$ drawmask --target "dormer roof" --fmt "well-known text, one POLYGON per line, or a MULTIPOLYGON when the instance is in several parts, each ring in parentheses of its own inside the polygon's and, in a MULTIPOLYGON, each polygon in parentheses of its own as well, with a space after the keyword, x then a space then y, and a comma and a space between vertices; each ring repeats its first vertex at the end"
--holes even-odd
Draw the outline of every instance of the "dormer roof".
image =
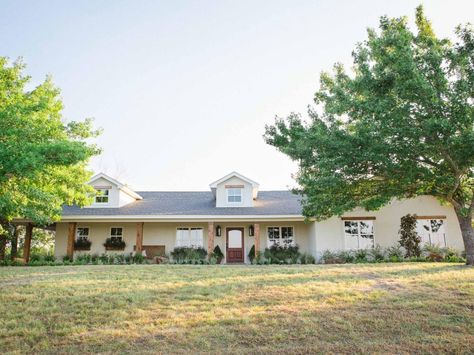
POLYGON ((92 185, 94 181, 101 179, 107 180, 108 181, 115 185, 118 189, 122 191, 131 197, 137 200, 141 200, 143 196, 141 196, 131 189, 126 185, 113 178, 109 176, 104 173, 100 173, 95 175, 89 180, 89 184, 92 185))
POLYGON ((223 182, 224 182, 233 177, 236 177, 251 184, 253 186, 251 187, 258 188, 259 186, 260 185, 256 182, 248 178, 237 172, 234 171, 214 182, 210 184, 210 188, 212 189, 218 187, 216 186, 223 182))
POLYGON ((255 199, 257 198, 259 184, 256 182, 235 171, 234 171, 214 182, 210 184, 210 188, 215 198, 216 194, 217 186, 221 184, 234 177, 235 177, 245 182, 246 182, 252 186, 252 198, 255 199))

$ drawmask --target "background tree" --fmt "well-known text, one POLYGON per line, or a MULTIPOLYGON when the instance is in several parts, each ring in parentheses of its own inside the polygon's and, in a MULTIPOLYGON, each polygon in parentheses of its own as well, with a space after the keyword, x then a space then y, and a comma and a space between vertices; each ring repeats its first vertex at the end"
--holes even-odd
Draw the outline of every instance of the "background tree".
POLYGON ((299 114, 292 114, 286 119, 277 118, 274 125, 266 127, 265 140, 299 163, 299 171, 296 177, 299 186, 297 190, 303 197, 303 211, 305 215, 321 219, 341 214, 358 206, 371 210, 378 209, 394 198, 408 198, 420 195, 431 195, 454 207, 461 228, 468 264, 474 264, 474 232, 471 224, 474 206, 474 32, 471 26, 456 27, 456 43, 436 37, 430 23, 423 14, 423 10, 420 6, 416 12, 416 34, 411 31, 405 18, 393 18, 381 17, 379 31, 368 29, 368 39, 357 46, 353 53, 353 71, 350 76, 340 64, 335 65, 333 74, 321 73, 319 92, 314 95, 318 111, 309 109, 310 120, 304 122, 299 114))
POLYGON ((54 87, 49 78, 32 90, 26 90, 30 77, 23 74, 24 66, 20 61, 9 64, 8 59, 0 56, 0 240, 0 250, 5 244, 5 237, 10 229, 9 224, 14 217, 24 217, 40 225, 51 223, 60 217, 62 205, 76 203, 82 206, 88 202, 93 191, 86 183, 92 174, 85 168, 90 157, 99 153, 98 147, 87 142, 89 138, 96 136, 98 132, 92 129, 91 119, 80 122, 63 122, 61 113, 63 106, 58 89, 54 87))
POLYGON ((400 237, 399 244, 405 249, 406 253, 405 257, 418 257, 421 255, 421 251, 420 247, 421 239, 418 235, 416 231, 417 221, 417 216, 408 214, 401 218, 400 230, 399 231, 400 237))

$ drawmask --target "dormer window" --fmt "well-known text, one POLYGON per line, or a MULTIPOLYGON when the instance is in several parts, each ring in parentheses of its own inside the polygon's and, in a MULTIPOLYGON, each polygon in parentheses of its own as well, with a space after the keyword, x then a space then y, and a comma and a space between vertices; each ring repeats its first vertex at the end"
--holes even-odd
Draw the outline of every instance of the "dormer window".
POLYGON ((231 187, 227 188, 227 199, 228 203, 241 203, 242 201, 242 188, 240 187, 231 187))
POLYGON ((95 201, 96 203, 105 204, 109 202, 109 189, 99 188, 97 189, 96 190, 96 194, 95 201))

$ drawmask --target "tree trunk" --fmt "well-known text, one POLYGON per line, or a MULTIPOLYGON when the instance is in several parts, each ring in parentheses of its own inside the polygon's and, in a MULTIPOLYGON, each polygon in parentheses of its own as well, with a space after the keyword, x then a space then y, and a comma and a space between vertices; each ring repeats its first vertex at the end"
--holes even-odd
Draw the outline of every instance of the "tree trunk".
POLYGON ((0 261, 6 260, 5 259, 5 254, 7 241, 7 237, 5 234, 1 234, 0 237, 0 261))
POLYGON ((456 210, 457 217, 460 225, 463 240, 466 254, 466 265, 474 265, 474 230, 472 224, 472 211, 467 216, 463 215, 458 211, 456 210))
POLYGON ((14 231, 11 240, 11 258, 12 260, 17 257, 18 251, 18 240, 19 230, 18 226, 15 225, 14 227, 14 231))

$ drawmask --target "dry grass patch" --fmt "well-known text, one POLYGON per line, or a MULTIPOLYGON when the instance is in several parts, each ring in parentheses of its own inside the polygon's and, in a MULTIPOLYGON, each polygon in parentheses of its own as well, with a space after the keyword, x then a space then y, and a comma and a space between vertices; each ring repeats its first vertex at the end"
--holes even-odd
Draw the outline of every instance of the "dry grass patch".
POLYGON ((393 264, 314 266, 197 266, 159 265, 46 267, 36 268, 0 268, 0 352, 39 353, 99 352, 182 353, 192 350, 204 353, 237 353, 260 352, 280 353, 335 352, 387 352, 391 353, 436 352, 470 353, 474 345, 474 268, 454 264, 409 263, 393 264))

